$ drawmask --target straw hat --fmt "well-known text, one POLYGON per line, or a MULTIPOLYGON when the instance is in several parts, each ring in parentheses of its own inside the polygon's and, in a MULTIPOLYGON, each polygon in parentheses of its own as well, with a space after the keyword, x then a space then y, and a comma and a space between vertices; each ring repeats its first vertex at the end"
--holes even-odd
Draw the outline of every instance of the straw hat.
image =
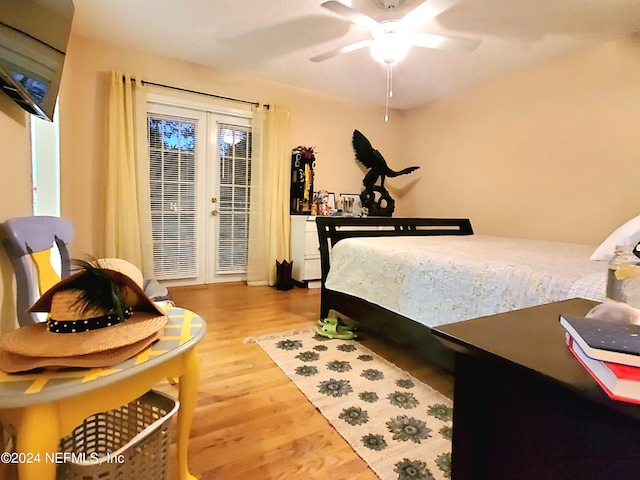
POLYGON ((37 312, 50 312, 46 322, 25 326, 4 334, 0 338, 0 368, 6 371, 21 371, 44 366, 88 366, 92 367, 112 365, 133 356, 156 340, 167 320, 164 312, 151 301, 136 282, 123 273, 81 261, 82 270, 61 281, 45 293, 30 310, 37 312))
POLYGON ((96 260, 96 262, 101 268, 113 270, 120 272, 134 280, 143 290, 144 288, 144 281, 142 272, 133 264, 123 259, 111 257, 107 258, 101 258, 96 260))
POLYGON ((90 354, 65 357, 33 357, 13 353, 0 349, 0 366, 2 370, 8 373, 13 373, 22 372, 39 368, 62 368, 67 367, 90 368, 96 368, 119 364, 132 357, 148 347, 163 336, 162 330, 153 335, 133 344, 113 349, 90 354))

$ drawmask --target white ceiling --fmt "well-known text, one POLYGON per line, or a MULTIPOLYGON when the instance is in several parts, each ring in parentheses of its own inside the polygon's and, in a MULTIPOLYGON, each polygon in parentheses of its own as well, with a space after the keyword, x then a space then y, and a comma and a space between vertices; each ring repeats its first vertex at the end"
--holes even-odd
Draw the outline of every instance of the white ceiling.
MULTIPOLYGON (((320 0, 73 0, 76 7, 73 29, 79 35, 212 67, 340 96, 381 104, 385 102, 386 68, 372 60, 367 48, 345 54, 319 63, 310 62, 309 58, 344 45, 369 38, 369 32, 320 6, 320 0)), ((420 32, 438 33, 480 39, 483 44, 473 52, 446 52, 412 47, 408 56, 393 68, 394 96, 391 101, 391 107, 403 109, 415 107, 510 70, 527 68, 595 45, 613 38, 627 36, 640 30, 640 0, 461 0, 458 4, 418 28, 420 32)), ((386 10, 376 4, 376 0, 344 0, 343 3, 378 20, 401 17, 420 4, 422 0, 405 0, 394 10, 386 10)))

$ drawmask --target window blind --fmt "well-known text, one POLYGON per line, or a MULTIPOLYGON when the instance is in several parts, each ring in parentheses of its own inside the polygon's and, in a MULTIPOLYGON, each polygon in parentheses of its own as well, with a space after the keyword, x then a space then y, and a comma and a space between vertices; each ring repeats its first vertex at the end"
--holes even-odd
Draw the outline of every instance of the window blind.
POLYGON ((150 165, 150 191, 154 268, 154 276, 161 280, 192 278, 198 275, 197 213, 196 190, 197 168, 196 147, 198 140, 198 120, 174 117, 149 113, 148 118, 148 130, 150 165))
POLYGON ((219 238, 218 243, 216 273, 245 273, 247 268, 248 246, 251 173, 251 131, 248 127, 219 123, 219 156, 220 160, 219 171, 219 238))

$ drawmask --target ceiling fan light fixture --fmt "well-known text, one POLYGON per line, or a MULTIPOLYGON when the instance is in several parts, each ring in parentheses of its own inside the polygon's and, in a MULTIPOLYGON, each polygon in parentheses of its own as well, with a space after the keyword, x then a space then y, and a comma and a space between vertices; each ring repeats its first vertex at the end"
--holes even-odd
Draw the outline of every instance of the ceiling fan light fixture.
MULTIPOLYGON (((362 48, 369 47, 372 58, 387 67, 387 88, 385 102, 385 121, 388 121, 389 101, 393 94, 392 83, 392 67, 406 56, 411 46, 443 50, 471 51, 479 46, 480 40, 454 37, 443 35, 415 32, 419 25, 432 19, 462 0, 424 0, 401 18, 379 21, 348 6, 337 0, 325 0, 321 6, 359 26, 369 30, 372 38, 341 47, 311 58, 315 62, 319 62, 343 53, 351 52, 362 48)), ((373 0, 377 5, 388 10, 394 9, 405 0, 373 0)))
POLYGON ((403 0, 376 0, 376 2, 380 7, 388 10, 392 10, 394 9, 401 4, 403 0))
POLYGON ((407 35, 402 34, 395 32, 388 32, 374 40, 370 48, 371 56, 380 63, 387 65, 396 63, 406 56, 410 47, 410 43, 407 35))

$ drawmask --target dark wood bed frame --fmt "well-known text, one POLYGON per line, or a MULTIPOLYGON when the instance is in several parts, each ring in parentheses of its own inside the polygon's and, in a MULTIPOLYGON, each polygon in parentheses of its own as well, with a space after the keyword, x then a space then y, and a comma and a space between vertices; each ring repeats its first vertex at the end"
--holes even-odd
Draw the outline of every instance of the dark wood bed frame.
POLYGON ((355 320, 362 329, 372 331, 394 342, 412 349, 421 357, 451 371, 453 370, 453 353, 434 337, 429 327, 360 298, 326 289, 325 284, 330 266, 330 248, 343 238, 360 237, 416 236, 451 235, 473 235, 473 230, 469 219, 409 218, 369 217, 323 217, 317 216, 316 221, 320 245, 321 265, 321 318, 326 318, 331 310, 355 320))

